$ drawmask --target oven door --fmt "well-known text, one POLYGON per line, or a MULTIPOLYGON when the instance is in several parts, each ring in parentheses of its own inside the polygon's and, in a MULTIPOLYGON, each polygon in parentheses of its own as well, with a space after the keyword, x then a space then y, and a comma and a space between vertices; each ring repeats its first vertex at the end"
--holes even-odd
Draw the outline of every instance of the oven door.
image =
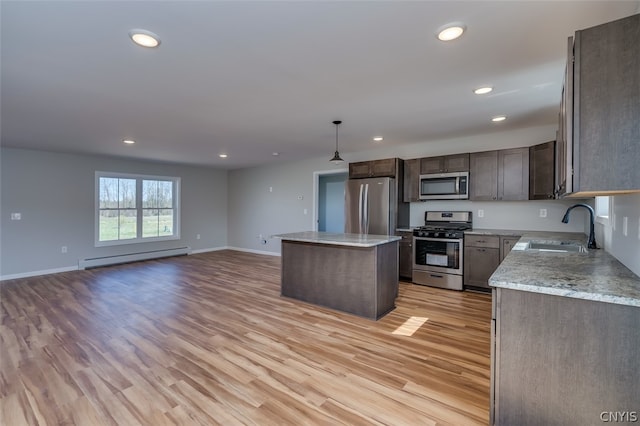
POLYGON ((420 237, 414 237, 414 260, 413 269, 416 270, 440 272, 451 274, 462 275, 463 263, 463 239, 451 239, 420 237))

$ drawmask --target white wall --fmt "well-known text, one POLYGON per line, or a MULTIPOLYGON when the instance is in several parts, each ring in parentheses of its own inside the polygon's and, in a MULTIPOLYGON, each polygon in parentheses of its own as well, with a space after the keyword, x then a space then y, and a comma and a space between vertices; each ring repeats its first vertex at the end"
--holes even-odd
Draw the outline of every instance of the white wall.
POLYGON ((625 195, 619 195, 612 197, 612 201, 610 213, 610 221, 607 225, 598 224, 596 230, 596 235, 599 245, 602 246, 610 253, 636 274, 640 276, 640 194, 629 194, 625 195), (623 223, 626 217, 627 223, 627 234, 624 235, 623 223))
POLYGON ((203 250, 227 246, 227 172, 208 168, 128 160, 111 157, 69 154, 1 148, 1 193, 0 276, 6 278, 65 269, 77 268, 80 259, 188 246, 195 250, 203 250), (104 171, 181 177, 181 240, 133 244, 121 246, 94 247, 95 170, 104 171), (21 212, 22 220, 13 222, 9 217, 12 212, 21 212), (61 246, 68 246, 67 254, 61 253, 61 246), (196 239, 196 234, 201 234, 201 239, 196 239))

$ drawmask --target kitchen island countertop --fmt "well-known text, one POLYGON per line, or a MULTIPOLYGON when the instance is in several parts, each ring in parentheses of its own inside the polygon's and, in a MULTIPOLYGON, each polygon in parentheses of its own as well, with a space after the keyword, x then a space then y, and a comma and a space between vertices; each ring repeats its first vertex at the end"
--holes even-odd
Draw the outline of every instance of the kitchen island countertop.
POLYGON ((283 240, 325 244, 359 247, 372 247, 392 242, 401 240, 401 237, 389 235, 371 235, 340 233, 336 233, 309 231, 301 232, 273 235, 274 238, 278 238, 283 240))
MULTIPOLYGON (((586 235, 578 233, 531 231, 507 231, 513 235, 522 235, 517 246, 509 253, 489 280, 489 285, 494 287, 525 291, 618 304, 640 307, 640 278, 603 249, 590 250, 586 253, 556 253, 518 249, 532 240, 549 242, 568 241, 578 242, 586 247, 586 235)), ((495 235, 505 235, 496 231, 495 235)))

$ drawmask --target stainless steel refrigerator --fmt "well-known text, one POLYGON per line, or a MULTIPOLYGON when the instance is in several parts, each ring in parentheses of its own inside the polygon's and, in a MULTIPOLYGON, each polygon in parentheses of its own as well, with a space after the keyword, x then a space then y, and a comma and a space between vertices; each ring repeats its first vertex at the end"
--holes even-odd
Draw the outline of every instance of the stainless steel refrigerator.
POLYGON ((346 181, 345 198, 345 233, 363 234, 394 235, 396 227, 396 208, 397 204, 395 179, 387 177, 383 178, 351 179, 346 181))

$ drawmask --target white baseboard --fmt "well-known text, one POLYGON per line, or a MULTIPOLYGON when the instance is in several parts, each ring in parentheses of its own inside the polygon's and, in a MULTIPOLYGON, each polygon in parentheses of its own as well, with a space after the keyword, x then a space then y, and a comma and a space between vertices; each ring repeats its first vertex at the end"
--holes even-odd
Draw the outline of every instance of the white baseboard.
POLYGON ((191 251, 191 254, 196 254, 209 252, 218 251, 229 249, 229 247, 225 246, 221 247, 208 248, 200 249, 196 249, 191 251))
POLYGON ((3 281, 30 277, 44 275, 66 272, 73 271, 77 271, 79 266, 70 266, 52 269, 33 271, 15 274, 5 275, 0 276, 0 281, 3 281))
POLYGON ((265 255, 280 257, 281 255, 280 253, 267 251, 258 250, 242 248, 229 246, 227 249, 232 250, 251 253, 265 255))

